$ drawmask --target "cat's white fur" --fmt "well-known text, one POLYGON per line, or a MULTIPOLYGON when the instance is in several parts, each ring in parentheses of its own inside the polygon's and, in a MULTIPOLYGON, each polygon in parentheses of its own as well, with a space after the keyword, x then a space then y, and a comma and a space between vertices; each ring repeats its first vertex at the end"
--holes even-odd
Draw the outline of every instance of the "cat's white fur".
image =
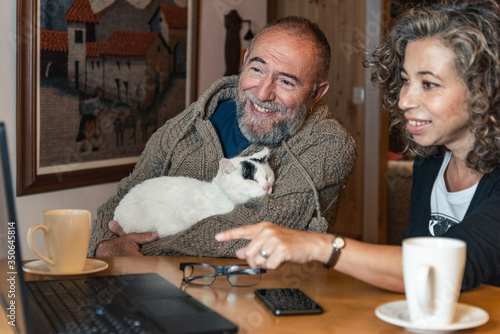
POLYGON ((175 177, 165 176, 149 179, 131 189, 127 195, 121 200, 114 214, 114 218, 120 225, 126 233, 139 232, 157 231, 160 237, 171 235, 184 230, 206 217, 231 212, 236 204, 245 202, 251 198, 264 196, 271 193, 274 180, 274 174, 267 162, 269 149, 265 148, 252 156, 228 159, 224 158, 220 160, 218 173, 211 183, 185 177, 175 177), (254 180, 244 179, 241 172, 242 168, 240 162, 252 159, 265 159, 264 163, 252 162, 257 167, 254 180))

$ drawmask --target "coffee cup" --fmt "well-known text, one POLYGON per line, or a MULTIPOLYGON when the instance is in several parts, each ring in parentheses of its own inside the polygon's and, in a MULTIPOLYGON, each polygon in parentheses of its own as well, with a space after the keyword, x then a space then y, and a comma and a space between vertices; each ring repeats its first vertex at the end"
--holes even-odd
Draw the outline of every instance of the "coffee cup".
POLYGON ((466 242, 457 239, 436 237, 417 237, 403 240, 403 267, 405 291, 411 321, 416 327, 423 329, 444 326, 453 323, 465 267, 466 255, 466 242))
POLYGON ((91 214, 88 210, 65 209, 60 210, 48 210, 43 213, 43 224, 34 225, 28 231, 28 246, 39 258, 48 264, 49 271, 53 273, 78 273, 82 271, 84 267, 86 259, 90 233, 91 214), (36 247, 33 238, 35 233, 38 229, 43 230, 46 255, 42 254, 36 247))

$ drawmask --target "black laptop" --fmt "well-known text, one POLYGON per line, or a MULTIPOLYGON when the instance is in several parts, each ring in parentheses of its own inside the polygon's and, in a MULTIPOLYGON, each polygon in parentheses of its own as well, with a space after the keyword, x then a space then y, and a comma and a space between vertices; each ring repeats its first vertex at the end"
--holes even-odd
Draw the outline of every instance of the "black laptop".
POLYGON ((0 303, 7 317, 7 321, 15 333, 180 333, 234 333, 238 330, 236 325, 196 300, 176 286, 154 273, 80 278, 62 280, 24 281, 21 252, 17 224, 4 125, 0 123, 0 275, 0 303))

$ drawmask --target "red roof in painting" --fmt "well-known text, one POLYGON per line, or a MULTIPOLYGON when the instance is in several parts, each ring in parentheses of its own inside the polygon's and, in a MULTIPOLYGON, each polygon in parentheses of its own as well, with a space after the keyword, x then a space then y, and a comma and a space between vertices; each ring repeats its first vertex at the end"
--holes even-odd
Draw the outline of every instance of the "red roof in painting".
POLYGON ((122 56, 144 56, 146 53, 149 47, 158 37, 158 32, 136 32, 120 30, 116 30, 110 37, 102 53, 104 54, 122 56))
POLYGON ((94 23, 98 23, 98 17, 94 13, 92 9, 88 0, 75 0, 72 6, 68 10, 65 17, 65 21, 71 22, 94 23))
POLYGON ((105 49, 107 43, 105 42, 87 42, 86 45, 86 56, 96 58, 101 57, 102 54, 105 49))
POLYGON ((40 29, 40 49, 44 51, 55 51, 68 52, 68 36, 67 32, 55 31, 43 29, 40 29))
POLYGON ((187 7, 182 7, 174 5, 167 5, 163 4, 159 6, 162 13, 170 28, 187 28, 188 15, 187 11, 187 7))

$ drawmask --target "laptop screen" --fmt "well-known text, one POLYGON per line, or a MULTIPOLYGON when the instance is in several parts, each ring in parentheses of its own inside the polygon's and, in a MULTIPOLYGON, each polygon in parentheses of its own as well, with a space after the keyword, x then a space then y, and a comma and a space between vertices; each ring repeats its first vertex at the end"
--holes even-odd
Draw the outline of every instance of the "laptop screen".
POLYGON ((7 317, 7 322, 14 333, 27 333, 26 327, 25 329, 23 303, 24 296, 23 277, 23 273, 21 265, 21 253, 19 247, 17 228, 14 199, 7 146, 5 128, 4 124, 0 122, 0 227, 0 275, 1 279, 0 284, 0 304, 7 317))

